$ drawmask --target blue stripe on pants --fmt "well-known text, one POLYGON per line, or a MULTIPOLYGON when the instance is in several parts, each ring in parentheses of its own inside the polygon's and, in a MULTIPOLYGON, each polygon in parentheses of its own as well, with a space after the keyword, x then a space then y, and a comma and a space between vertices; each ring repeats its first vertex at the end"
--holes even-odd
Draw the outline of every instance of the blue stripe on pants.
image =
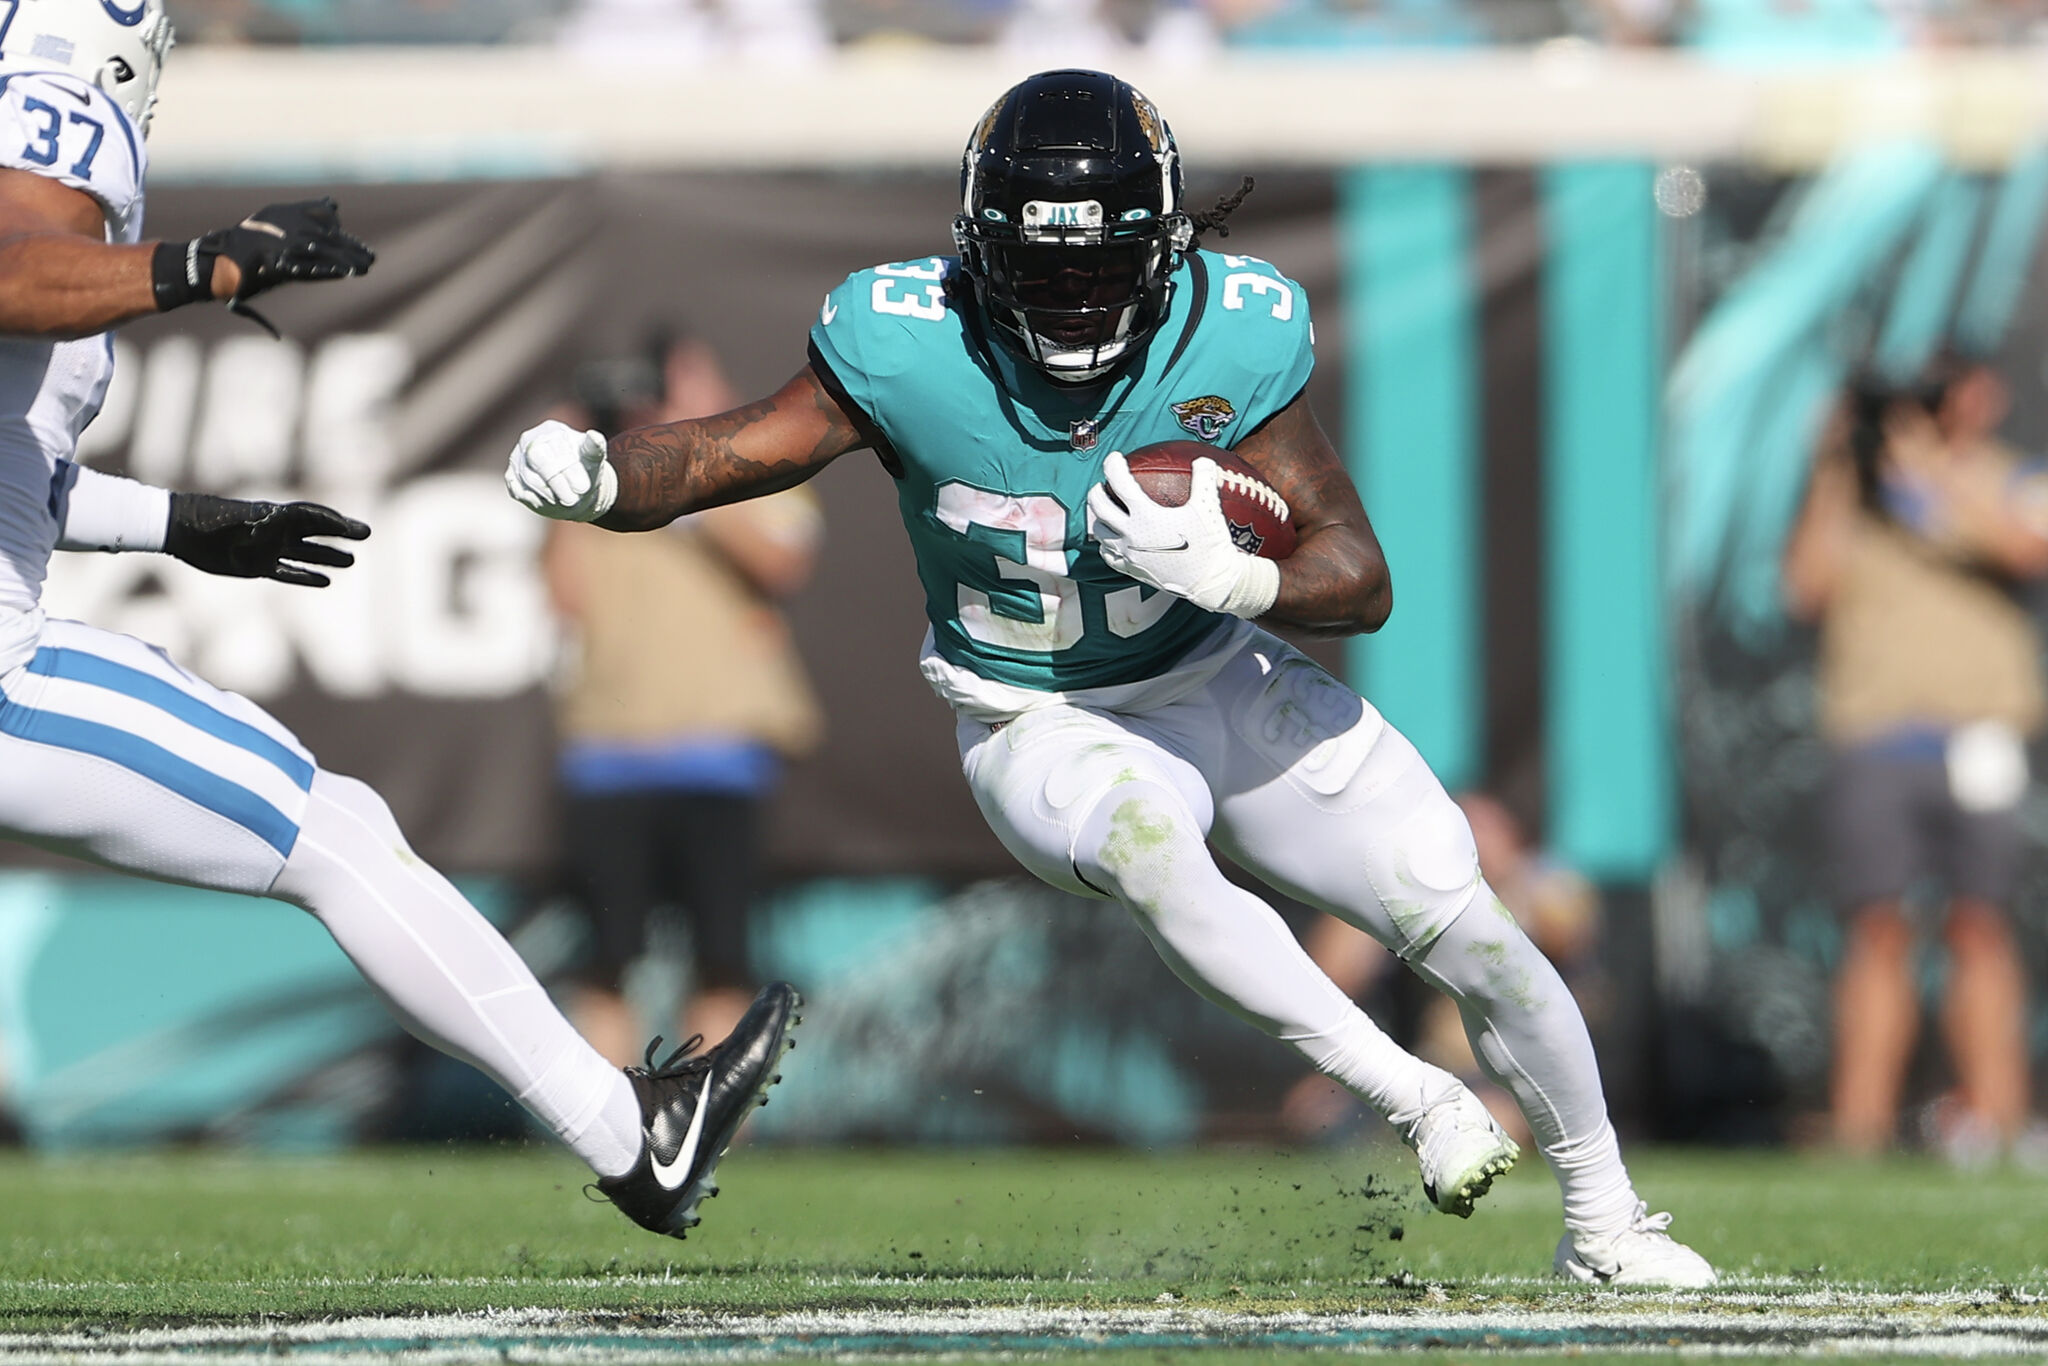
POLYGON ((252 832, 283 856, 288 858, 299 833, 298 825, 257 794, 147 740, 112 726, 21 706, 0 694, 0 734, 35 743, 103 758, 252 832))
POLYGON ((303 790, 309 789, 315 766, 288 747, 260 729, 217 710, 200 699, 151 674, 87 652, 50 646, 40 648, 27 667, 33 673, 75 681, 113 691, 146 703, 218 739, 249 752, 271 763, 303 790))

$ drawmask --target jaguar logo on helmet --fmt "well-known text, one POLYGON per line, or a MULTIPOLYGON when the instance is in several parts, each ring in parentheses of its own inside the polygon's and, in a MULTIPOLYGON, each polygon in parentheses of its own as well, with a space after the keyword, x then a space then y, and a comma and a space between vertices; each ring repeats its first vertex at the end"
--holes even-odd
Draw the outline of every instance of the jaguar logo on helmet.
POLYGON ((1133 110, 1143 133, 1154 154, 1165 154, 1169 145, 1164 123, 1156 108, 1148 98, 1133 89, 1131 93, 1133 110))
POLYGON ((1234 406, 1225 398, 1215 395, 1207 395, 1169 405, 1181 427, 1205 442, 1215 442, 1236 417, 1234 406))
POLYGON ((1001 111, 1007 101, 1006 97, 1000 98, 989 107, 977 125, 970 139, 970 150, 983 147, 989 143, 1001 111))

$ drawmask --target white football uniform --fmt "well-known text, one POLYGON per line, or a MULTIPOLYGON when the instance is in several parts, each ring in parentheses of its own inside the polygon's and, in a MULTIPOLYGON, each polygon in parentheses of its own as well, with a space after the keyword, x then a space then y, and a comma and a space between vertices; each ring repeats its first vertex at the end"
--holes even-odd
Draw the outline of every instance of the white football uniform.
POLYGON ((959 713, 958 738, 968 783, 995 833, 1027 869, 1051 884, 1086 896, 1110 894, 1088 868, 1104 851, 1085 847, 1088 822, 1123 789, 1146 790, 1268 884, 1366 929, 1405 959, 1420 956, 1483 891, 1476 848, 1462 815, 1414 748, 1373 706, 1292 647, 1249 623, 1226 617, 1214 634, 1174 668, 1141 683, 1035 697, 1036 706, 1015 707, 1028 693, 957 671, 929 653, 924 668, 959 713), (1007 721, 995 714, 1006 702, 1014 713, 1007 721))
MULTIPOLYGON (((288 731, 251 703, 186 673, 153 646, 76 622, 46 622, 38 604, 47 566, 63 530, 61 489, 80 434, 98 412, 113 370, 112 337, 109 333, 71 341, 0 336, 0 832, 153 877, 242 892, 269 891, 294 846, 314 772, 313 760, 288 731)), ((127 116, 103 91, 74 75, 0 62, 0 167, 42 175, 92 196, 104 210, 107 242, 128 245, 142 240, 145 146, 127 116)))
MULTIPOLYGON (((487 1073, 602 1175, 620 1174, 639 1158, 640 1108, 630 1083, 571 1029, 517 954, 453 886, 413 854, 383 801, 364 784, 323 771, 289 731, 248 700, 206 684, 145 642, 75 622, 46 620, 38 601, 52 550, 79 543, 67 520, 77 438, 99 410, 113 367, 110 333, 70 342, 0 337, 0 833, 152 878, 289 900, 318 918, 412 1034, 487 1073)), ((143 142, 122 111, 97 88, 68 74, 0 63, 0 167, 46 176, 92 196, 104 210, 107 242, 132 245, 142 239, 143 142)))
POLYGON ((1213 845, 1269 886, 1364 929, 1458 1003, 1482 1069, 1515 1097, 1564 1189, 1567 1224, 1576 1231, 1627 1228, 1637 1206, 1607 1115, 1596 1062, 1582 1018, 1564 983, 1486 886, 1468 823, 1414 747, 1368 702, 1289 645, 1247 622, 1226 619, 1176 666, 1141 682, 1060 693, 1034 692, 982 678, 926 650, 924 674, 955 709, 964 776, 992 830, 1028 870, 1058 888, 1122 902, 1178 975, 1206 997, 1287 1044, 1401 1125, 1441 1101, 1446 1077, 1393 1046, 1313 962, 1269 904, 1224 876, 1208 849, 1213 845))

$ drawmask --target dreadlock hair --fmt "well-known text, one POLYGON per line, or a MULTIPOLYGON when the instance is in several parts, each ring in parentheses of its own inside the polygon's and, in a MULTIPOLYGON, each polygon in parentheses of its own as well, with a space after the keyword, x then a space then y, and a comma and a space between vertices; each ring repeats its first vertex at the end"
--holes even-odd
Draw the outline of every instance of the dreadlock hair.
POLYGON ((1191 215, 1193 234, 1190 245, 1191 249, 1201 247, 1203 234, 1213 229, 1220 238, 1231 235, 1226 220, 1242 203, 1254 188, 1254 178, 1248 175, 1242 178, 1239 188, 1234 192, 1223 197, 1208 211, 1191 215))

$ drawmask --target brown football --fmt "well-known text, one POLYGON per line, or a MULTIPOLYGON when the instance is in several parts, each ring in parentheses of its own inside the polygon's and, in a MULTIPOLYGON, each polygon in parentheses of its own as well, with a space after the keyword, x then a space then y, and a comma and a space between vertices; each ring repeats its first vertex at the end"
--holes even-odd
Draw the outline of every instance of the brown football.
POLYGON ((1240 548, 1267 559, 1284 560, 1293 553, 1298 538, 1285 500, 1246 462, 1227 451, 1192 441, 1165 441, 1127 452, 1126 461, 1137 484, 1161 506, 1181 506, 1188 498, 1194 460, 1209 457, 1220 466, 1223 476, 1220 502, 1233 539, 1240 548))

